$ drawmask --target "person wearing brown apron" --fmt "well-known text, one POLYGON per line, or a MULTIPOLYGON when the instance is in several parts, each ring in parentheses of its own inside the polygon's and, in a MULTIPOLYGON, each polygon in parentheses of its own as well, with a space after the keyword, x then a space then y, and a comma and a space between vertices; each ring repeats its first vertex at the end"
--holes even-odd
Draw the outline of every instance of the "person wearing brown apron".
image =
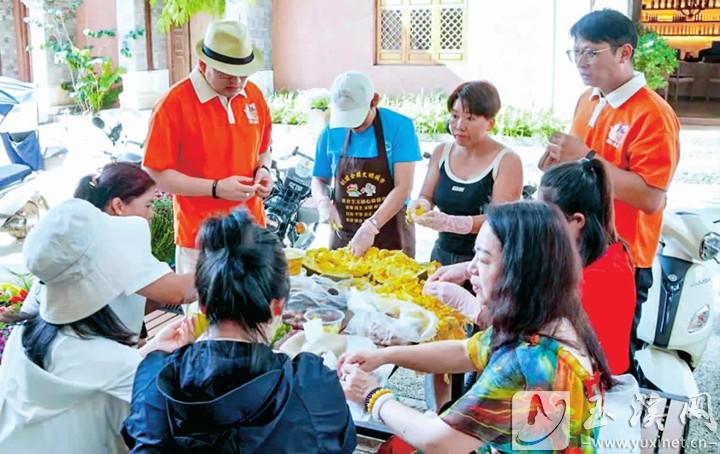
POLYGON ((405 205, 411 192, 415 161, 422 159, 411 119, 386 109, 377 108, 378 97, 370 80, 363 73, 349 72, 337 76, 331 91, 331 110, 330 125, 319 137, 313 176, 313 195, 317 201, 321 221, 331 224, 330 249, 349 246, 355 256, 363 255, 372 245, 382 249, 399 250, 414 258, 415 248, 415 227, 406 221, 405 205), (332 178, 332 192, 328 194, 332 178))

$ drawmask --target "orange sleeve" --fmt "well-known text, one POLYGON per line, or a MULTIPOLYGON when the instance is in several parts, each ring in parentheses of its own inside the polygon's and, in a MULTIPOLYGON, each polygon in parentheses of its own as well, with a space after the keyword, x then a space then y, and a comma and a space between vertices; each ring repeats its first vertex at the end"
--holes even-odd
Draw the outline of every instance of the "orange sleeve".
POLYGON ((163 102, 156 108, 151 117, 148 134, 145 147, 145 154, 143 162, 143 166, 156 170, 167 170, 175 167, 179 158, 181 143, 179 130, 181 126, 178 122, 180 121, 181 115, 173 115, 167 103, 163 102))
POLYGON ((673 176, 679 160, 679 126, 670 118, 659 118, 647 117, 633 140, 627 148, 629 170, 641 176, 647 185, 663 190, 667 189, 673 176))

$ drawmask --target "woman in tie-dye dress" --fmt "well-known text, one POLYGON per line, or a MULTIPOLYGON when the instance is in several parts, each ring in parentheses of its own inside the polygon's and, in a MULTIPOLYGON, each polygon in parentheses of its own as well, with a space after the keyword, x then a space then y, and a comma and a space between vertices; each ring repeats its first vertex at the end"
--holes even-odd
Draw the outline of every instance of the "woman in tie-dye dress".
POLYGON ((580 304, 578 290, 581 268, 577 252, 567 230, 567 223, 558 209, 539 202, 520 202, 492 207, 475 243, 475 256, 471 265, 471 282, 480 302, 487 305, 492 318, 490 327, 466 341, 446 341, 414 346, 401 346, 347 355, 341 358, 339 371, 347 398, 366 404, 372 415, 417 449, 427 452, 468 452, 484 448, 504 452, 530 449, 541 452, 593 453, 600 411, 598 397, 611 384, 610 372, 596 337, 580 304), (404 405, 382 390, 369 372, 387 362, 426 373, 457 373, 475 370, 480 374, 473 387, 441 415, 423 414, 404 405))

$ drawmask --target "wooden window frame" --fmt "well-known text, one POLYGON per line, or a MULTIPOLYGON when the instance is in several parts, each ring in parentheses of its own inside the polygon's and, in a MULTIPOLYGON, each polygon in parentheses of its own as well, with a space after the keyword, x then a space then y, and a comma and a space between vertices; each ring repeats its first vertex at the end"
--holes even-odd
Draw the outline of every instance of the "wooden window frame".
POLYGON ((452 63, 463 63, 467 57, 468 17, 468 0, 375 0, 375 65, 442 65, 452 63), (444 51, 440 49, 441 35, 441 8, 452 6, 460 7, 463 11, 462 43, 460 51, 444 51), (414 51, 409 49, 410 37, 410 10, 415 9, 429 8, 431 9, 432 18, 431 27, 431 47, 429 51, 414 51), (401 47, 399 51, 381 49, 382 41, 382 9, 400 9, 402 13, 401 47))

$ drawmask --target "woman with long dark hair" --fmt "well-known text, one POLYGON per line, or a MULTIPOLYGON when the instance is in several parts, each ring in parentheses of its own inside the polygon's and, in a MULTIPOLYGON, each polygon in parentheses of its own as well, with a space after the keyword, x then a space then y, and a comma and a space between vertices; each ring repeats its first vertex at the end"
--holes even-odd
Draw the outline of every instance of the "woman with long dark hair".
POLYGON ((155 349, 170 351, 192 340, 193 324, 188 320, 178 321, 168 326, 140 350, 134 347, 136 334, 128 330, 109 305, 135 280, 134 271, 138 263, 134 250, 142 247, 149 233, 147 223, 138 218, 109 216, 85 201, 74 199, 52 208, 26 239, 23 250, 28 270, 42 280, 47 294, 35 316, 21 313, 14 318, 17 325, 9 337, 0 368, 0 446, 11 452, 27 452, 34 447, 61 453, 78 452, 122 452, 124 447, 120 432, 122 421, 128 413, 135 371, 142 357, 155 349))
MULTIPOLYGON (((562 164, 549 169, 542 177, 538 193, 540 200, 555 204, 563 211, 580 254, 583 268, 580 293, 582 304, 601 344, 613 374, 619 375, 628 371, 632 363, 630 356, 630 341, 635 302, 634 272, 628 251, 615 230, 611 180, 607 176, 606 170, 599 160, 583 160, 562 164)), ((478 324, 482 325, 487 311, 472 295, 459 286, 468 279, 468 269, 466 263, 442 268, 426 283, 426 291, 437 296, 447 304, 461 311, 478 324)))
MULTIPOLYGON (((177 274, 165 263, 159 261, 151 254, 151 240, 147 229, 141 240, 142 247, 136 248, 135 278, 129 287, 113 301, 109 305, 127 329, 136 334, 140 334, 145 314, 165 305, 174 306, 194 299, 194 273, 177 274)), ((152 217, 152 202, 157 189, 155 182, 139 165, 126 162, 119 162, 106 165, 99 174, 87 175, 81 179, 74 193, 75 198, 86 200, 99 209, 112 216, 135 216, 143 218, 149 223, 152 217)), ((28 298, 22 308, 23 312, 32 313, 37 312, 38 304, 44 297, 44 290, 39 283, 30 290, 28 298)))
POLYGON ((200 252, 196 273, 200 308, 207 316, 209 324, 206 338, 168 355, 154 354, 147 357, 138 368, 131 413, 124 425, 125 440, 134 452, 271 452, 275 453, 316 452, 352 453, 356 444, 355 428, 336 374, 324 366, 320 357, 303 352, 291 360, 284 354, 274 352, 268 344, 271 324, 281 313, 290 289, 286 258, 276 235, 255 225, 246 211, 239 209, 222 218, 208 219, 201 229, 199 237, 200 252))
POLYGON ((636 296, 633 266, 626 246, 619 237, 615 228, 611 181, 601 161, 584 159, 555 166, 543 174, 539 189, 539 199, 556 205, 565 213, 572 235, 578 246, 583 265, 581 301, 606 356, 613 374, 622 374, 629 370, 632 363, 630 356, 630 341, 636 296))
MULTIPOLYGON (((578 286, 581 274, 580 260, 570 237, 564 216, 557 208, 538 202, 518 202, 490 208, 475 244, 475 256, 470 266, 470 281, 479 299, 488 306, 491 316, 490 326, 467 341, 444 341, 415 346, 394 347, 342 356, 340 363, 341 381, 348 399, 365 404, 371 415, 415 447, 425 452, 470 452, 486 444, 501 452, 513 452, 513 442, 523 441, 522 434, 512 433, 514 396, 520 392, 567 391, 564 402, 569 409, 568 445, 557 447, 593 451, 595 435, 593 428, 595 405, 591 399, 611 386, 611 375, 600 346, 579 301, 578 286), (369 372, 388 363, 428 373, 458 373, 476 370, 480 375, 470 390, 440 416, 423 414, 402 404, 388 391, 381 388, 369 372)), ((533 410, 547 416, 552 410, 549 405, 533 410)), ((518 415, 527 420, 533 408, 518 415)))

